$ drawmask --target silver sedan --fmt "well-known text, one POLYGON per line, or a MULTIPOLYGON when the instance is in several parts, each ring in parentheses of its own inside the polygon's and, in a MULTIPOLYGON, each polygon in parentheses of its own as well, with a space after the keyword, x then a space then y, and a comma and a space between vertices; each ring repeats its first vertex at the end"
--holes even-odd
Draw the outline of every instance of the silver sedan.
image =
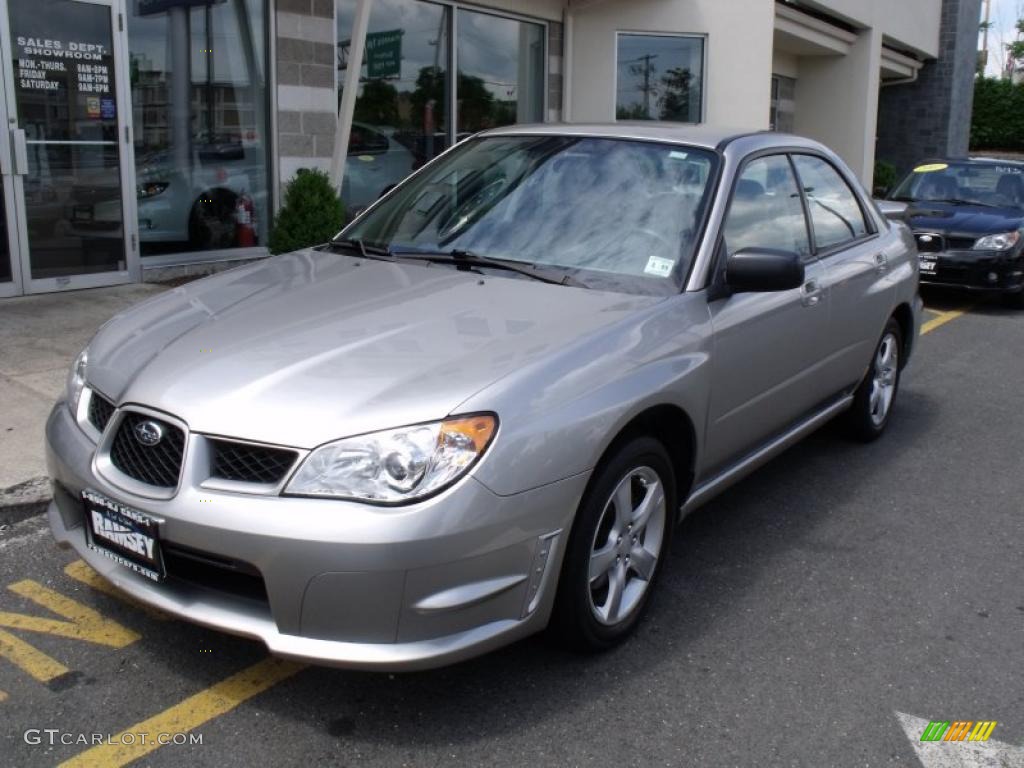
POLYGON ((55 497, 48 514, 55 537, 133 598, 191 621, 260 640, 279 655, 350 667, 400 670, 436 666, 483 652, 546 628, 571 647, 599 651, 623 639, 638 622, 658 580, 676 524, 684 515, 831 418, 842 416, 851 434, 868 442, 884 432, 921 322, 916 252, 908 229, 883 217, 846 166, 824 146, 798 137, 762 133, 737 136, 709 128, 622 125, 521 126, 491 131, 461 143, 408 178, 326 245, 268 259, 169 291, 125 312, 104 326, 76 361, 45 430, 55 497))

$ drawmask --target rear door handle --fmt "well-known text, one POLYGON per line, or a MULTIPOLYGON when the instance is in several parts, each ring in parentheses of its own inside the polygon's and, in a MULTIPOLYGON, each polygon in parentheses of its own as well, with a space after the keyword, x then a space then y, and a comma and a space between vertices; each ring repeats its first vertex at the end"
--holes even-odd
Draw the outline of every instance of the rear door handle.
POLYGON ((822 294, 821 290, 816 280, 810 280, 803 285, 802 292, 802 305, 809 307, 813 307, 820 303, 822 294))
POLYGON ((875 255, 874 259, 876 270, 881 274, 887 272, 889 267, 888 260, 884 253, 879 253, 875 255))

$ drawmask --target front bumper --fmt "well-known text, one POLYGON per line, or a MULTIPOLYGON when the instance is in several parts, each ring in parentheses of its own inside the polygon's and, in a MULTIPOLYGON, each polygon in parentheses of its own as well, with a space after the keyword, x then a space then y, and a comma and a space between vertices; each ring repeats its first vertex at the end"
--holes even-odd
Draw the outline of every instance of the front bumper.
POLYGON ((938 253, 921 253, 920 282, 925 285, 949 286, 973 290, 1016 292, 1024 289, 1024 255, 1012 256, 998 252, 958 251, 946 251, 938 253))
POLYGON ((71 417, 63 403, 58 403, 48 419, 46 433, 47 460, 55 495, 47 513, 56 541, 74 548, 93 569, 137 600, 192 622, 263 641, 271 652, 284 657, 353 668, 403 670, 439 666, 476 655, 542 629, 549 617, 567 533, 588 477, 584 474, 511 496, 498 496, 470 476, 442 494, 417 504, 387 508, 334 500, 264 496, 191 487, 186 483, 171 500, 144 498, 114 486, 94 470, 95 445, 71 417), (168 560, 168 578, 159 584, 133 572, 87 546, 81 494, 87 488, 159 519, 161 545, 171 552, 185 553, 198 568, 174 570, 168 560))

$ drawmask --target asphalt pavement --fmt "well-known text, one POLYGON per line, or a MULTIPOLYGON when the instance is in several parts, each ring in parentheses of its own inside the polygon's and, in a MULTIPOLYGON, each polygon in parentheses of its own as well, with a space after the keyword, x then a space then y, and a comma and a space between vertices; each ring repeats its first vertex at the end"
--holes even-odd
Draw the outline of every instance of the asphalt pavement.
POLYGON ((57 549, 38 516, 0 531, 0 755, 5 766, 49 765, 70 759, 81 765, 226 766, 329 764, 351 766, 914 766, 929 762, 913 729, 928 721, 997 720, 991 740, 1008 746, 935 743, 937 764, 1024 766, 1024 567, 1024 315, 982 303, 961 314, 964 296, 938 297, 903 384, 889 432, 870 446, 847 442, 834 426, 826 427, 690 517, 682 525, 647 617, 632 640, 603 656, 578 656, 556 649, 539 637, 445 670, 395 675, 312 668, 269 660, 261 645, 148 613, 103 590, 71 553, 57 549), (142 748, 142 734, 179 733, 202 742, 142 748), (81 743, 81 736, 123 734, 104 744, 81 743))

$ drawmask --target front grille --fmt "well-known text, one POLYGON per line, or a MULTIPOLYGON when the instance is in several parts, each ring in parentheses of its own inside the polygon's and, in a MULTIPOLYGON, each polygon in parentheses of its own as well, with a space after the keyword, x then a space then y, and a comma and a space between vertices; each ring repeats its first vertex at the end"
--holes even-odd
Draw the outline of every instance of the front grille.
POLYGON ((186 435, 180 428, 156 418, 132 411, 124 413, 110 450, 110 459, 114 466, 126 475, 148 485, 166 488, 176 487, 181 470, 186 435), (162 429, 163 437, 156 445, 148 446, 138 441, 135 427, 144 422, 152 422, 162 429))
POLYGON ((915 238, 917 242, 917 246, 920 253, 938 253, 944 251, 944 240, 942 236, 930 233, 915 233, 915 238))
POLYGON ((964 237, 946 237, 946 246, 947 250, 972 250, 976 241, 976 238, 964 237))
POLYGON ((269 484, 276 484, 283 480, 298 456, 295 451, 223 440, 211 440, 213 455, 213 476, 222 479, 243 482, 269 484))
POLYGON ((90 396, 88 411, 88 420, 101 434, 105 429, 115 409, 115 405, 97 392, 93 390, 90 396))
POLYGON ((265 583, 258 569, 249 563, 220 556, 167 542, 162 542, 161 549, 168 578, 181 580, 197 586, 255 600, 266 602, 267 598, 265 583))

